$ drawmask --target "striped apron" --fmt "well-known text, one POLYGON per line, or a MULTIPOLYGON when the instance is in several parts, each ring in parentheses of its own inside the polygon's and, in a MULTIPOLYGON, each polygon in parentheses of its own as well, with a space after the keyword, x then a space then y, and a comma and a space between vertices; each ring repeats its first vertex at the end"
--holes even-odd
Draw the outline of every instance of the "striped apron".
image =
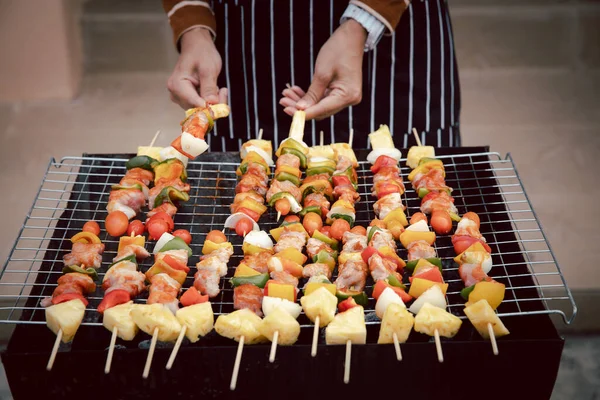
MULTIPOLYGON (((348 0, 213 0, 212 5, 217 21, 217 34, 216 45, 223 59, 223 69, 217 85, 229 88, 230 117, 226 120, 220 121, 207 139, 213 151, 237 151, 244 141, 256 137, 259 129, 263 129, 263 138, 272 140, 275 149, 288 134, 292 118, 284 113, 279 101, 286 84, 297 85, 305 90, 309 87, 314 70, 314 63, 319 50, 339 24, 339 20, 348 4, 348 0)), ((414 0, 403 15, 394 35, 383 37, 375 50, 365 54, 363 62, 363 75, 362 102, 321 121, 310 121, 306 123, 304 140, 309 145, 317 145, 323 136, 323 144, 348 141, 350 129, 354 129, 353 148, 369 148, 368 135, 382 124, 389 125, 397 147, 407 147, 416 143, 411 130, 416 127, 424 144, 440 147, 460 146, 459 118, 460 110, 460 91, 451 24, 447 4, 442 0, 414 0)))

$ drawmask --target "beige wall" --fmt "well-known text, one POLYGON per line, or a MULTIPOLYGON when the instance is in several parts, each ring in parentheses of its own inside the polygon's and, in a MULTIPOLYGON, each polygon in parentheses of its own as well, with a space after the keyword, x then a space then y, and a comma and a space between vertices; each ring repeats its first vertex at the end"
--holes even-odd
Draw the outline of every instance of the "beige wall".
POLYGON ((82 51, 79 18, 80 2, 71 0, 0 0, 0 101, 14 101, 48 99, 71 99, 77 94, 82 74, 82 51))

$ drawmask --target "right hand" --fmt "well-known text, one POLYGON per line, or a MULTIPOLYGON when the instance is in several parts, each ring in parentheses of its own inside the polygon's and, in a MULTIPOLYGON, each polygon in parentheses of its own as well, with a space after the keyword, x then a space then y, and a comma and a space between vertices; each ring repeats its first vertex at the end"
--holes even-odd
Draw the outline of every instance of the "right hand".
POLYGON ((222 69, 222 59, 215 46, 209 31, 203 28, 195 28, 185 33, 181 39, 181 52, 177 63, 168 81, 167 85, 172 101, 186 109, 197 107, 204 107, 208 104, 227 103, 227 88, 218 88, 217 79, 222 69))

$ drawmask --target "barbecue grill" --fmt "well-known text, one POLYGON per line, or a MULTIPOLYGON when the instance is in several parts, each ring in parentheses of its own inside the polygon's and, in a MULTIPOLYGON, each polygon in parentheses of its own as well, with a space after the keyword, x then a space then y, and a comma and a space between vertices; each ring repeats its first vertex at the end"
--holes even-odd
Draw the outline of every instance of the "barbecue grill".
MULTIPOLYGON (((496 311, 512 334, 498 340, 500 354, 494 357, 489 342, 482 339, 463 314, 465 300, 459 295, 463 285, 456 266, 450 235, 438 236, 434 246, 443 262, 443 277, 450 286, 447 292, 448 311, 464 320, 460 331, 453 339, 442 339, 445 363, 438 363, 432 338, 413 331, 407 343, 402 345, 403 361, 396 361, 393 345, 376 345, 380 322, 374 315, 374 298, 366 308, 367 344, 353 346, 350 384, 342 383, 344 346, 326 346, 322 328, 317 358, 309 357, 313 326, 303 313, 298 319, 302 329, 296 345, 278 348, 276 363, 267 362, 270 344, 245 347, 236 391, 230 392, 229 385, 237 344, 212 332, 193 345, 185 340, 171 371, 164 368, 173 344, 158 344, 148 380, 141 377, 151 337, 141 331, 133 342, 118 340, 110 374, 105 375, 103 369, 111 333, 102 327, 101 315, 95 310, 104 295, 100 286, 90 297, 84 320, 72 343, 61 344, 53 371, 44 370, 55 338, 46 325, 41 299, 51 295, 62 272, 62 256, 71 250, 70 238, 89 220, 104 221, 110 189, 126 172, 125 163, 132 155, 86 155, 50 161, 36 198, 0 276, 1 296, 0 322, 17 325, 2 358, 14 398, 30 398, 35 394, 61 398, 77 396, 118 398, 171 396, 184 397, 214 396, 232 398, 297 398, 386 393, 451 398, 475 395, 490 398, 550 398, 564 344, 549 317, 551 313, 560 315, 565 323, 571 323, 576 313, 575 303, 526 194, 510 154, 504 158, 484 147, 436 149, 436 155, 444 162, 447 184, 455 189, 452 194, 460 214, 474 210, 481 218, 481 231, 492 249, 493 266, 490 277, 506 285, 505 299, 496 311)), ((207 232, 222 228, 235 194, 239 153, 206 153, 188 165, 188 181, 192 187, 189 202, 180 204, 175 226, 190 230, 193 238, 190 265, 197 263, 207 232)), ((226 232, 234 247, 227 277, 221 280, 221 293, 211 301, 215 316, 233 312, 233 291, 228 281, 242 257, 242 239, 231 232, 226 232)), ((357 169, 361 199, 356 205, 356 224, 367 226, 373 218, 372 175, 366 160, 357 169)), ((116 253, 119 240, 102 231, 100 237, 106 248, 99 274, 101 280, 116 253)), ((403 199, 409 216, 419 210, 420 200, 408 183, 403 199)), ((258 222, 264 231, 278 226, 274 209, 269 209, 258 222)), ((409 171, 403 159, 401 172, 406 184, 409 171)), ((140 264, 143 272, 151 266, 151 258, 140 264)), ((358 160, 364 160, 367 151, 357 151, 358 160)), ((193 268, 184 286, 193 284, 193 268)), ((373 282, 368 278, 366 292, 371 293, 373 282)), ((399 256, 406 260, 406 249, 399 249, 399 256)))

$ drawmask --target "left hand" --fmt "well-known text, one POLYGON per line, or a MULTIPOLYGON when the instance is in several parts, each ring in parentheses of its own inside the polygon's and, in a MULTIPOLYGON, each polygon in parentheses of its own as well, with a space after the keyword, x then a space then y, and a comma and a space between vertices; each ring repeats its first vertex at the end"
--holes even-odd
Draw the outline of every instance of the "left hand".
POLYGON ((315 65, 315 70, 312 83, 306 93, 300 88, 296 86, 284 90, 279 104, 285 107, 284 112, 291 116, 298 110, 305 110, 307 119, 322 119, 330 116, 349 106, 360 103, 362 96, 362 64, 367 33, 359 23, 350 19, 339 26, 333 34, 320 50, 315 65))

